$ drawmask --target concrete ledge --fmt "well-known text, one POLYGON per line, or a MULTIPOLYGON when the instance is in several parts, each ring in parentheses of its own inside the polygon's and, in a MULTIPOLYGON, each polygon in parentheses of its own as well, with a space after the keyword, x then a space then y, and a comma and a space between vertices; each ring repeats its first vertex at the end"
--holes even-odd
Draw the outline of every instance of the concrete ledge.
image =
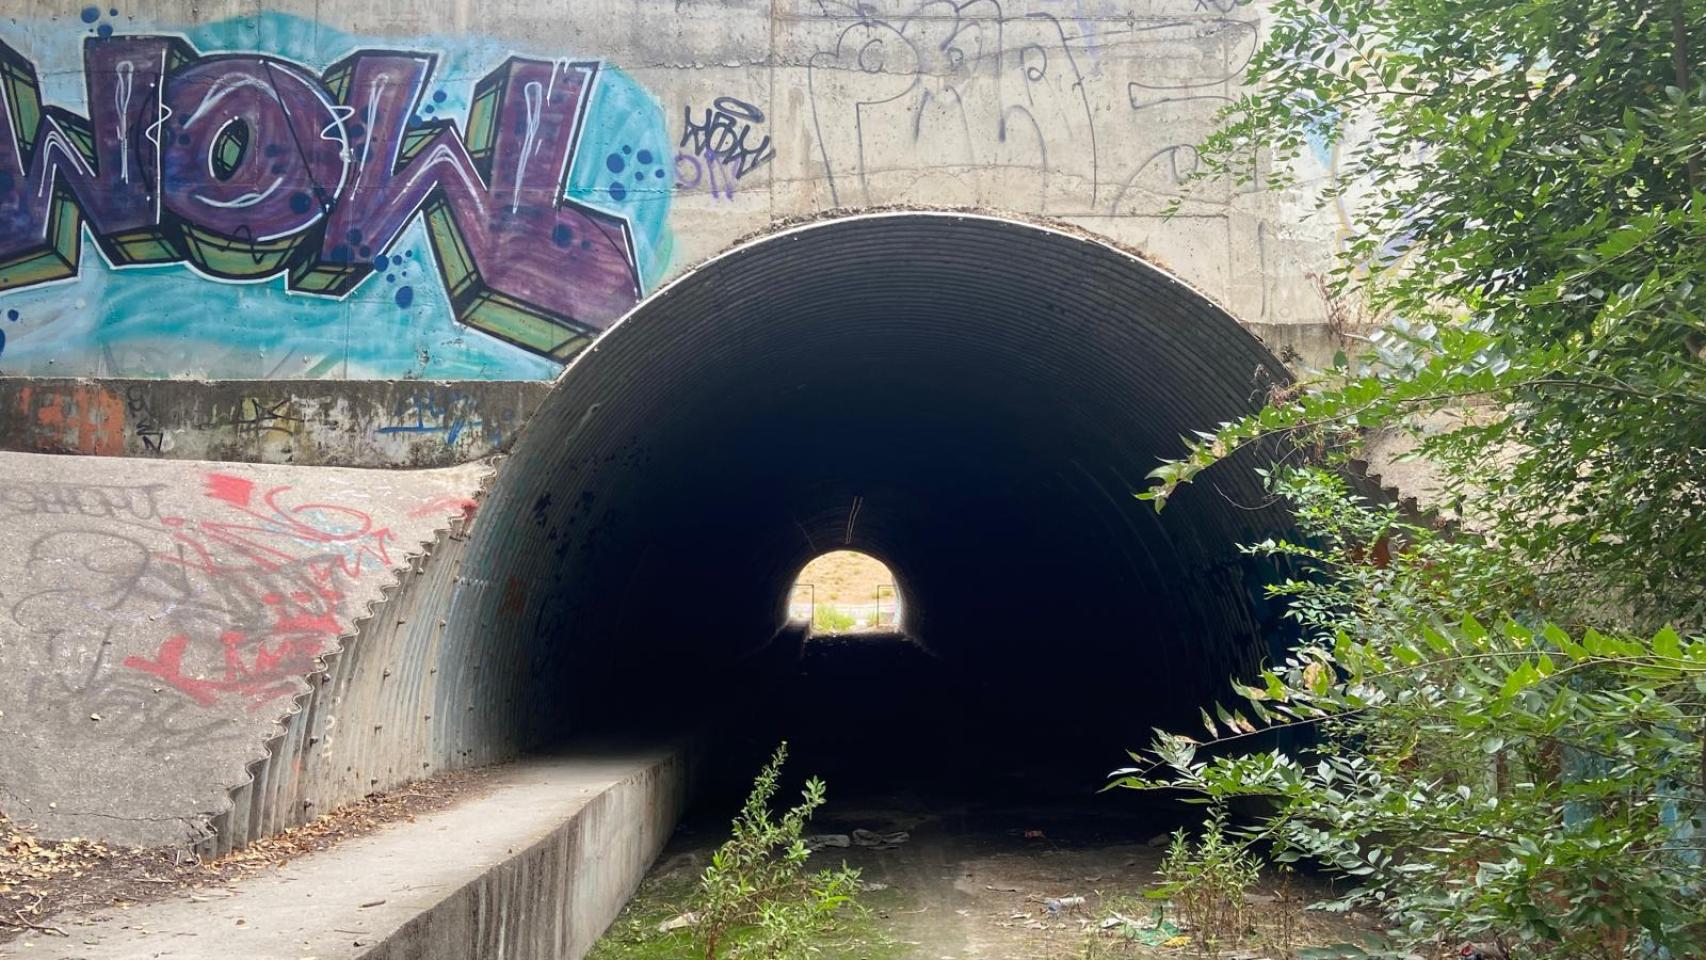
POLYGON ((335 466, 426 468, 464 463, 500 452, 552 388, 549 381, 287 380, 237 380, 77 379, 0 376, 0 451, 335 466))
POLYGON ((688 798, 691 759, 688 748, 678 745, 653 749, 581 750, 564 756, 524 761, 499 770, 492 792, 418 820, 303 858, 273 873, 241 881, 230 897, 198 903, 185 897, 116 912, 104 919, 56 918, 71 936, 8 945, 17 957, 59 960, 234 960, 399 960, 579 960, 625 903, 664 844, 688 798))

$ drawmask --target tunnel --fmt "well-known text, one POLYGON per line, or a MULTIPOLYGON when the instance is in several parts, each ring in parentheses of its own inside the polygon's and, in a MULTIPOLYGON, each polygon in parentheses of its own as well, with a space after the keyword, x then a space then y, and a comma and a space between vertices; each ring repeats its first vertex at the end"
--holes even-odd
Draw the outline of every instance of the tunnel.
POLYGON ((1135 497, 1159 459, 1183 452, 1183 437, 1256 409, 1289 374, 1258 340, 1209 298, 1143 257, 1059 227, 965 213, 905 211, 841 217, 793 226, 739 245, 657 291, 571 364, 501 466, 474 523, 453 620, 475 650, 444 684, 469 702, 463 754, 473 759, 497 742, 535 748, 579 730, 700 726, 738 715, 836 713, 839 749, 864 752, 898 736, 935 754, 916 734, 967 737, 955 723, 981 710, 976 740, 995 730, 1004 749, 1070 755, 1078 773, 1099 777, 1159 726, 1184 722, 1286 642, 1286 626, 1263 589, 1278 573, 1238 547, 1290 530, 1288 513, 1263 492, 1257 450, 1216 468, 1159 512, 1135 497), (905 614, 900 637, 835 643, 842 653, 805 684, 762 679, 815 650, 786 620, 791 583, 808 560, 840 548, 869 553, 892 570, 905 614))

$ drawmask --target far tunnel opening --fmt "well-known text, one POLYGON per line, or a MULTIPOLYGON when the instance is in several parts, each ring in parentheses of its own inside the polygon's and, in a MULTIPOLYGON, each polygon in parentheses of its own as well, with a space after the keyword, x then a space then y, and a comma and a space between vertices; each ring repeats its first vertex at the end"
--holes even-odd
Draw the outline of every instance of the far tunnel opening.
MULTIPOLYGON (((904 634, 898 584, 892 571, 879 560, 859 551, 842 549, 825 552, 809 561, 794 579, 789 598, 788 623, 804 625, 808 639, 849 635, 904 634)), ((849 541, 858 521, 862 499, 856 496, 848 508, 849 541)))
POLYGON ((463 577, 484 587, 459 615, 482 631, 481 675, 462 678, 471 700, 497 700, 482 735, 539 748, 588 731, 713 732, 730 787, 745 782, 777 739, 795 744, 794 772, 822 774, 842 796, 902 789, 1089 796, 1158 728, 1195 725, 1198 711, 1290 641, 1280 608, 1262 590, 1279 575, 1237 547, 1290 531, 1290 516, 1263 494, 1252 451, 1194 486, 1161 513, 1134 496, 1159 458, 1181 452, 1181 437, 1256 409, 1288 374, 1260 342, 1210 299, 1138 256, 1063 230, 985 216, 908 212, 852 216, 786 229, 711 261, 652 296, 573 363, 525 431, 481 510, 463 577), (893 571, 904 631, 881 642, 803 642, 807 631, 791 615, 796 577, 809 560, 840 549, 864 552, 893 571))

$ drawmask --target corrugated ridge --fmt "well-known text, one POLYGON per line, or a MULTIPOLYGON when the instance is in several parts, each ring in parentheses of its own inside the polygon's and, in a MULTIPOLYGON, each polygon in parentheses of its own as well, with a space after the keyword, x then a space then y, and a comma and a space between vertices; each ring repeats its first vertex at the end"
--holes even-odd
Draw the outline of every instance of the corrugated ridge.
MULTIPOLYGON (((457 764, 434 749, 440 739, 433 724, 434 680, 443 628, 438 611, 448 606, 470 524, 466 517, 457 517, 406 555, 404 565, 390 569, 391 578, 333 650, 319 657, 320 669, 306 678, 307 688, 296 695, 274 734, 264 739, 244 767, 248 778, 229 787, 229 806, 211 815, 207 833, 193 847, 203 857, 219 857, 263 837, 273 835, 375 791, 392 788, 457 764), (419 641, 420 623, 408 630, 412 617, 429 617, 427 644, 419 641), (359 746, 340 772, 345 741, 359 746), (401 696, 367 695, 401 691, 401 696)), ((475 499, 484 495, 489 473, 475 499)))

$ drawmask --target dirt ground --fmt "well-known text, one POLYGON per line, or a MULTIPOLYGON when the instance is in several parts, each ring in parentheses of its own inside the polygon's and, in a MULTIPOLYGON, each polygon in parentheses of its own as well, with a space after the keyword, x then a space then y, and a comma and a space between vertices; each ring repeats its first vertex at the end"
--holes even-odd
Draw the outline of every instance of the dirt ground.
POLYGON ((68 934, 54 923, 54 915, 70 910, 116 911, 187 890, 206 897, 224 896, 227 884, 262 870, 275 868, 297 857, 446 806, 461 799, 478 795, 491 778, 489 769, 448 773, 345 805, 309 823, 255 843, 218 860, 203 862, 188 852, 166 849, 117 848, 81 838, 62 841, 40 840, 21 830, 0 812, 0 944, 24 937, 62 937, 68 934))
MULTIPOLYGON (((1081 802, 1009 803, 955 801, 905 791, 831 802, 810 825, 813 834, 906 833, 904 842, 879 848, 829 846, 814 854, 814 864, 829 868, 843 862, 861 871, 863 913, 851 918, 822 945, 825 960, 1097 960, 1198 957, 1190 928, 1142 895, 1156 883, 1166 830, 1178 814, 1091 797, 1081 802), (1179 928, 1166 940, 1153 931, 1158 918, 1179 928)), ((477 771, 443 775, 349 805, 305 825, 210 863, 173 851, 117 849, 84 840, 39 842, 0 817, 0 941, 65 936, 53 918, 65 910, 117 911, 178 892, 209 898, 224 896, 229 883, 308 853, 480 794, 489 776, 477 771)), ((674 960, 693 955, 690 930, 659 933, 658 925, 687 911, 698 877, 727 830, 727 818, 712 810, 694 816, 679 831, 635 897, 591 955, 591 960, 674 960)), ((1250 893, 1256 925, 1241 942, 1220 951, 1225 960, 1293 958, 1300 946, 1352 941, 1372 927, 1360 918, 1304 912, 1302 906, 1326 892, 1319 883, 1299 882, 1284 891, 1270 884, 1250 893)))
MULTIPOLYGON (((881 833, 907 831, 908 841, 888 849, 826 848, 814 853, 814 866, 832 867, 843 861, 861 871, 866 911, 829 937, 821 956, 833 960, 1093 960, 1097 958, 1186 958, 1200 955, 1188 925, 1165 913, 1158 918, 1179 928, 1171 937, 1152 932, 1162 906, 1142 893, 1156 884, 1164 843, 1155 836, 1153 815, 1109 816, 1105 805, 1010 807, 960 804, 946 807, 904 794, 828 806, 809 828, 815 833, 846 834, 861 828, 881 833)), ((591 960, 658 960, 693 956, 687 929, 660 932, 659 924, 686 911, 698 876, 722 836, 723 823, 699 819, 680 831, 637 895, 591 955, 591 960)), ((1303 910, 1327 891, 1319 882, 1300 880, 1283 890, 1270 884, 1250 892, 1256 929, 1219 953, 1224 960, 1292 957, 1304 946, 1356 941, 1373 926, 1364 919, 1303 910)))

